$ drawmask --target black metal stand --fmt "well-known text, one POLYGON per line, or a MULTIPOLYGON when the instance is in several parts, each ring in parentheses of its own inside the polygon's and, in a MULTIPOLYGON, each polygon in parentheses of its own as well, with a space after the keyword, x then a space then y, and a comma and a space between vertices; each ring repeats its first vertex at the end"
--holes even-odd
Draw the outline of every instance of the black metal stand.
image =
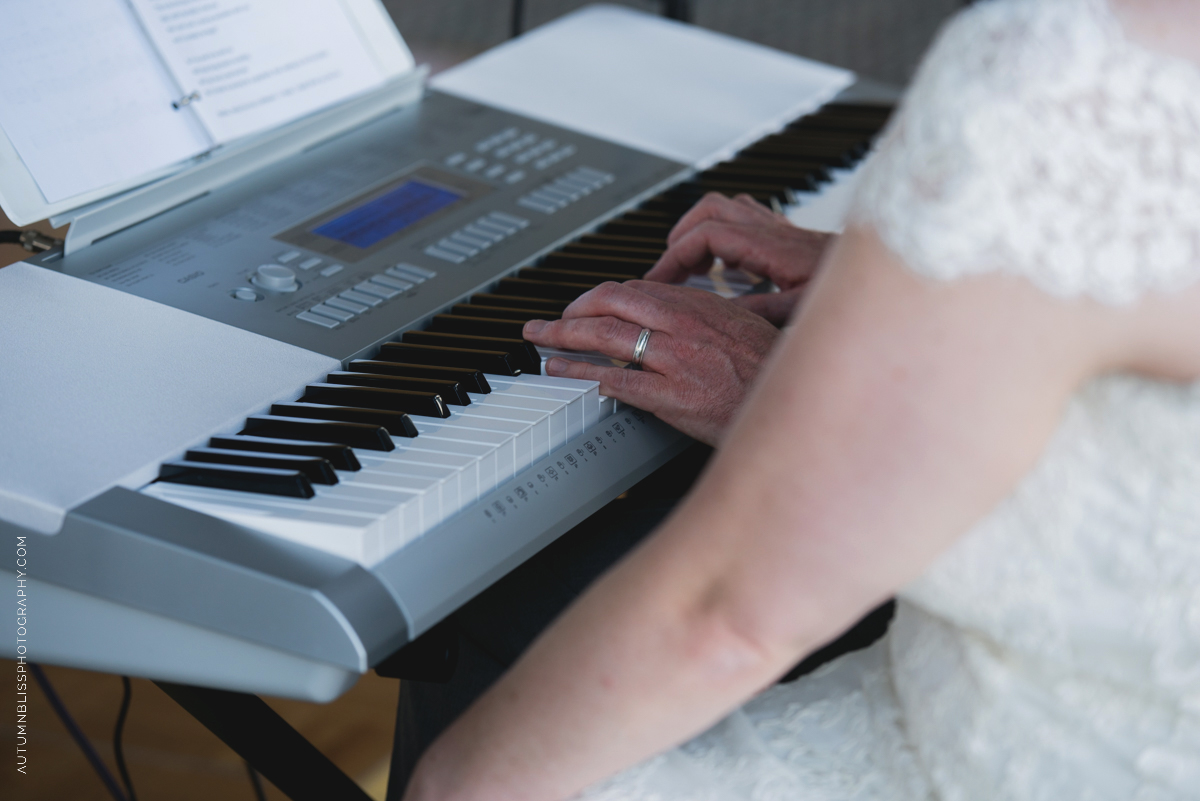
POLYGON ((255 770, 270 781, 292 801, 371 801, 370 797, 349 777, 256 695, 162 682, 154 682, 168 695, 243 758, 255 770))

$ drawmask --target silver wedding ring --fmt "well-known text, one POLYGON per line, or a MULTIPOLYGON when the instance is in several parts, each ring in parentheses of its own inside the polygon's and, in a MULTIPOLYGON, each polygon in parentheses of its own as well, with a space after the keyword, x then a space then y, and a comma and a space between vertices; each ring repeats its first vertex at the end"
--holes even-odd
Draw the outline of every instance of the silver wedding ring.
POLYGON ((649 339, 652 332, 649 328, 643 328, 641 331, 634 347, 632 361, 634 365, 640 367, 642 363, 649 339))

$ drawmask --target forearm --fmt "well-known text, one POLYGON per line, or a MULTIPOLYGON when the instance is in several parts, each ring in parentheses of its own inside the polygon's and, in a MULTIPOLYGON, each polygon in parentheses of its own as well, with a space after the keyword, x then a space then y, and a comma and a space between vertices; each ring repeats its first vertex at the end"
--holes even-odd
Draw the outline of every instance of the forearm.
POLYGON ((792 666, 796 654, 769 653, 739 634, 710 595, 714 585, 698 577, 712 574, 703 561, 670 565, 671 539, 686 536, 687 517, 669 522, 648 545, 596 584, 532 647, 519 663, 431 748, 419 767, 407 799, 558 799, 651 754, 677 744, 702 730, 792 666))

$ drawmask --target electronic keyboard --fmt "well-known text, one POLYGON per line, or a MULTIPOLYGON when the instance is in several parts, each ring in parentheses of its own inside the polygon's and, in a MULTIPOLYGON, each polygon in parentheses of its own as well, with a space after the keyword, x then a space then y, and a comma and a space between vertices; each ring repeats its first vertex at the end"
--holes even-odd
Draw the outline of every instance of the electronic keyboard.
POLYGON ((682 450, 691 441, 650 415, 601 396, 596 383, 544 376, 540 364, 556 352, 535 348, 520 337, 524 321, 556 318, 576 297, 603 282, 640 277, 660 257, 673 224, 707 192, 746 193, 779 210, 816 198, 856 167, 885 123, 891 106, 839 99, 704 171, 430 90, 422 101, 97 243, 71 256, 49 253, 33 263, 334 358, 340 365, 290 397, 263 397, 257 412, 156 466, 158 479, 138 488, 114 487, 71 510, 61 531, 49 537, 0 521, 0 528, 30 550, 31 601, 38 611, 36 660, 181 683, 323 701, 336 698, 368 670, 682 450))

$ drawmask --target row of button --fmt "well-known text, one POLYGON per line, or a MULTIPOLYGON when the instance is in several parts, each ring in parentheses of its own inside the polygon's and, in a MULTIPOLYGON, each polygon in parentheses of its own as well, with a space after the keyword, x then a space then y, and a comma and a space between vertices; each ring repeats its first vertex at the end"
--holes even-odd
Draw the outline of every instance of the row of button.
POLYGON ((327 328, 333 328, 380 304, 397 296, 436 275, 433 271, 412 265, 402 263, 388 268, 384 273, 373 276, 336 296, 330 298, 297 315, 297 319, 327 328))
MULTIPOLYGON (((281 264, 289 264, 298 259, 303 255, 300 251, 292 250, 278 255, 275 260, 281 264)), ((296 264, 296 267, 305 271, 310 270, 322 264, 323 260, 318 257, 311 257, 296 264)), ((343 270, 345 266, 338 264, 332 264, 319 271, 322 276, 329 277, 343 270)))
POLYGON ((545 213, 550 214, 605 186, 615 180, 613 175, 585 167, 580 167, 550 183, 546 184, 518 200, 519 205, 545 213))
MULTIPOLYGON (((485 177, 494 180, 504 176, 508 168, 503 164, 497 164, 487 167, 488 163, 485 159, 475 158, 461 167, 465 172, 474 173, 482 172, 485 177)), ((506 183, 513 184, 525 178, 527 173, 523 170, 516 170, 507 174, 505 178, 506 183)), ((466 157, 460 153, 447 159, 447 163, 454 167, 463 160, 455 157, 466 157)))
POLYGON ((424 252, 428 255, 452 263, 459 264, 483 250, 503 240, 529 225, 529 221, 518 217, 500 212, 491 212, 426 248, 424 252))

